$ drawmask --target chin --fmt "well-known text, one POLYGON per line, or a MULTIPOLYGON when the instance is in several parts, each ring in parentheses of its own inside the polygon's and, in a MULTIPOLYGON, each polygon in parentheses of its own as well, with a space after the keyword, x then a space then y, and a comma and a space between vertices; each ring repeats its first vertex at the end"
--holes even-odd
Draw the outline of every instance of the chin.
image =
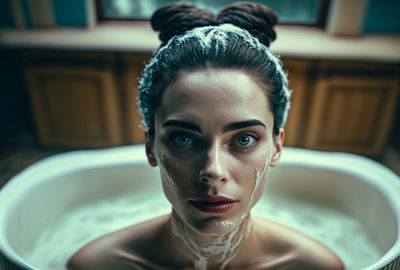
POLYGON ((216 236, 226 234, 232 232, 239 225, 241 221, 240 217, 230 218, 228 219, 220 217, 215 217, 209 216, 211 217, 204 217, 203 219, 197 218, 191 218, 190 221, 185 219, 185 223, 192 229, 200 234, 207 236, 216 236))

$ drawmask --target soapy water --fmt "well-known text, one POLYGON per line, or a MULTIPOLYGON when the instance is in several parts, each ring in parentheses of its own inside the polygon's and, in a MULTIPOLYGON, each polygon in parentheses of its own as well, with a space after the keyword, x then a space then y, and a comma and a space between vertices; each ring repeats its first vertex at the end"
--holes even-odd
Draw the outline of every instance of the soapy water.
MULTIPOLYGON (((118 198, 92 202, 64 213, 62 218, 55 220, 53 224, 48 224, 32 243, 27 243, 27 246, 33 246, 30 250, 21 255, 27 262, 41 270, 64 270, 68 258, 80 248, 89 242, 107 233, 163 215, 171 212, 171 207, 169 203, 162 195, 150 192, 133 195, 124 195, 118 198)), ((342 212, 326 206, 283 197, 266 196, 261 198, 252 211, 252 215, 262 217, 293 228, 306 234, 313 238, 322 242, 335 252, 343 261, 348 270, 358 270, 371 264, 383 255, 378 250, 374 245, 372 239, 368 237, 368 232, 364 226, 354 218, 342 212)))

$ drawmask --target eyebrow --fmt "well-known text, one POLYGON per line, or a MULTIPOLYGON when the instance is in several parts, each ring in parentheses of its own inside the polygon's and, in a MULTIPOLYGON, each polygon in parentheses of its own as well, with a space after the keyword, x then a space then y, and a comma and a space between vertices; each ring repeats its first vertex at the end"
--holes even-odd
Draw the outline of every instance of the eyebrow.
MULTIPOLYGON (((224 133, 249 127, 254 126, 262 126, 266 129, 266 125, 262 122, 256 119, 251 119, 253 120, 249 120, 231 123, 224 127, 223 130, 224 133)), ((198 126, 194 124, 185 121, 172 119, 166 121, 162 124, 162 128, 163 127, 173 126, 191 130, 200 133, 202 133, 202 129, 198 126)))
POLYGON ((162 124, 162 128, 163 127, 173 126, 182 128, 191 130, 196 132, 201 133, 202 131, 200 127, 194 124, 179 120, 167 120, 162 124))
POLYGON ((223 129, 224 133, 228 132, 245 128, 253 126, 262 126, 266 129, 266 125, 262 122, 256 119, 252 119, 252 120, 243 121, 239 122, 235 122, 228 125, 223 129))

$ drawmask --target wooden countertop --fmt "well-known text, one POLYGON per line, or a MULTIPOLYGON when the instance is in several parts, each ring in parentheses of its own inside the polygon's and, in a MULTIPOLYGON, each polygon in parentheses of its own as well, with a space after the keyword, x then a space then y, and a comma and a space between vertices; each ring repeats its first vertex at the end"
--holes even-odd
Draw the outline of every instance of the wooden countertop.
MULTIPOLYGON (((55 29, 27 30, 4 29, 0 30, 0 47, 7 48, 72 50, 123 52, 151 52, 158 48, 159 44, 157 34, 152 30, 147 22, 137 22, 132 24, 120 23, 108 23, 89 29, 67 29, 59 28, 55 29)), ((285 57, 312 59, 337 60, 400 63, 400 36, 368 35, 357 37, 334 37, 320 29, 297 26, 280 26, 276 27, 278 38, 271 46, 271 51, 285 57)))

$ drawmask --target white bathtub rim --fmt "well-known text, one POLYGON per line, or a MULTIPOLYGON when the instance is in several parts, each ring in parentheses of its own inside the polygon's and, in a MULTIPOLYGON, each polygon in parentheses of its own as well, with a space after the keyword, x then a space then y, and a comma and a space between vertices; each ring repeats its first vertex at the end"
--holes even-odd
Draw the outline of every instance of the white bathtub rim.
MULTIPOLYGON (((91 150, 81 150, 68 152, 59 154, 46 158, 31 165, 12 178, 0 191, 0 203, 5 211, 0 211, 0 224, 4 224, 17 205, 18 199, 23 195, 29 193, 30 190, 39 183, 45 182, 51 179, 65 174, 87 169, 111 167, 118 165, 122 166, 127 165, 146 165, 147 161, 142 154, 144 150, 143 146, 139 145, 133 146, 125 146, 107 149, 91 150), (55 163, 59 165, 60 162, 66 165, 54 167, 55 163), (72 159, 74 162, 69 163, 72 159)), ((0 251, 10 260, 17 264, 30 269, 37 269, 20 256, 11 246, 7 237, 7 227, 2 225, 0 233, 0 251)))
MULTIPOLYGON (((382 165, 370 159, 360 156, 348 153, 334 152, 328 152, 318 151, 319 155, 323 155, 325 156, 317 160, 318 166, 315 167, 326 169, 340 167, 340 171, 354 175, 359 176, 364 180, 366 180, 386 196, 391 207, 396 216, 397 220, 400 221, 400 200, 399 196, 400 192, 400 177, 382 165), (376 177, 377 173, 386 181, 381 181, 379 186, 375 181, 371 180, 376 177), (362 170, 357 169, 353 166, 360 166, 362 170), (346 162, 342 161, 346 158, 346 162)), ((381 269, 389 264, 400 256, 400 223, 398 223, 397 230, 398 234, 394 246, 387 251, 377 262, 363 269, 364 270, 370 270, 381 269)), ((308 160, 297 160, 298 155, 313 155, 313 153, 308 150, 292 148, 290 155, 285 155, 283 152, 283 158, 285 161, 285 165, 292 165, 309 166, 308 160)))
POLYGON ((20 197, 20 193, 28 191, 34 186, 40 183, 45 182, 65 174, 84 170, 108 167, 130 165, 146 165, 147 161, 143 159, 142 152, 143 150, 141 146, 131 146, 127 147, 122 147, 97 150, 87 150, 73 151, 52 156, 44 159, 33 164, 10 179, 0 191, 0 200, 7 204, 14 201, 14 199, 20 197), (18 197, 15 192, 15 190, 18 190, 18 197), (59 163, 63 164, 61 167, 59 163))
MULTIPOLYGON (((14 177, 0 191, 0 203, 5 211, 0 212, 0 224, 4 224, 12 210, 16 206, 21 193, 25 194, 40 182, 45 182, 57 176, 86 169, 91 169, 127 165, 146 165, 147 161, 144 151, 144 145, 137 145, 135 146, 126 146, 97 150, 86 150, 74 151, 56 155, 45 159, 32 165, 14 177), (64 166, 54 166, 60 163, 64 166)), ((280 163, 281 167, 294 165, 304 167, 343 171, 345 173, 359 176, 364 180, 366 180, 386 196, 390 205, 398 220, 400 221, 400 198, 397 198, 400 193, 400 178, 395 174, 375 161, 356 155, 345 153, 338 153, 317 151, 319 156, 318 160, 314 158, 316 151, 310 150, 291 148, 285 148, 280 163), (372 175, 376 176, 378 174, 386 181, 381 181, 380 185, 373 181, 372 175)), ((12 261, 25 267, 35 268, 27 262, 12 249, 7 239, 7 235, 6 226, 2 226, 0 236, 0 251, 8 257, 12 261)), ((382 268, 400 256, 400 233, 398 233, 395 245, 382 257, 374 264, 363 269, 378 269, 382 268)), ((398 224, 397 232, 400 232, 400 224, 398 224)))

